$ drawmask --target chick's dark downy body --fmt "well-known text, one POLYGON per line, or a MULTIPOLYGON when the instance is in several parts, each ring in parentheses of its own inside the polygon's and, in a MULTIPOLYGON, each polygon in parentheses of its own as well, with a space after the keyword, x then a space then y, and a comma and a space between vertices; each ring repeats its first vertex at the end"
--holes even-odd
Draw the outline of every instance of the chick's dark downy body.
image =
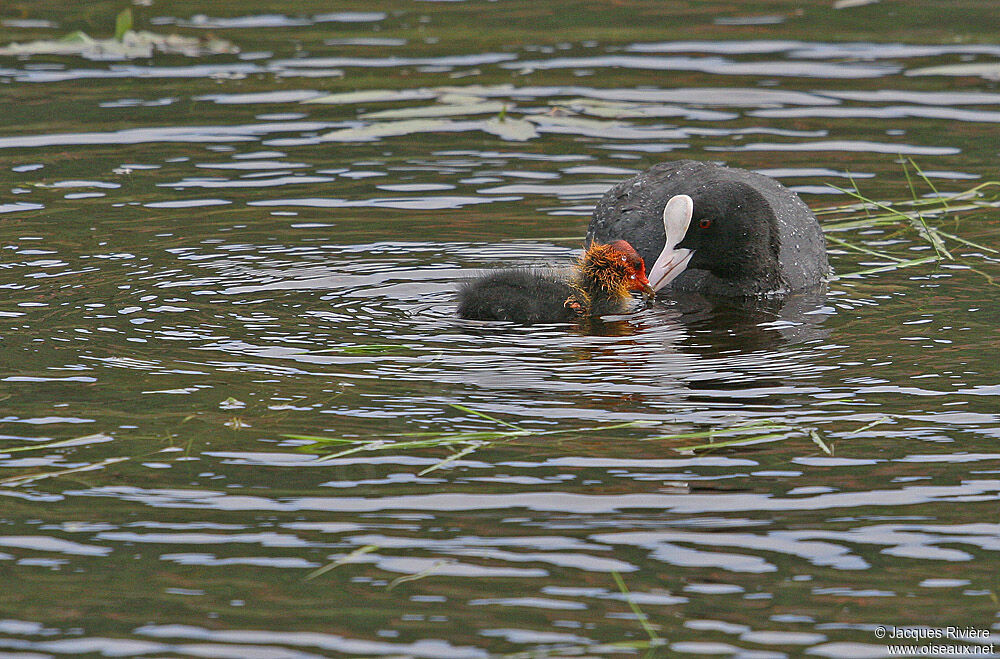
POLYGON ((571 322, 580 315, 579 310, 566 301, 572 300, 576 291, 569 283, 548 272, 525 269, 511 269, 496 272, 465 284, 459 292, 458 316, 467 319, 508 321, 520 324, 571 322))
POLYGON ((521 269, 502 270, 474 280, 464 285, 459 292, 458 315, 464 319, 506 321, 527 325, 543 323, 572 322, 586 316, 597 316, 625 312, 631 305, 631 291, 650 292, 642 259, 625 241, 617 241, 610 245, 594 244, 568 272, 521 269))

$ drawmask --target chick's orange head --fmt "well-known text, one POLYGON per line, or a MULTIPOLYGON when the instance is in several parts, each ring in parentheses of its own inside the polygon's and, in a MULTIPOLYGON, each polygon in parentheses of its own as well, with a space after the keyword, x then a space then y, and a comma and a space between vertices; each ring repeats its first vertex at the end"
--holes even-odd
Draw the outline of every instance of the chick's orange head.
POLYGON ((630 291, 640 291, 648 295, 653 293, 646 276, 644 261, 635 249, 627 241, 618 240, 606 245, 593 243, 585 256, 585 260, 593 268, 603 270, 597 277, 603 280, 614 279, 630 291))
POLYGON ((617 240, 609 245, 617 254, 618 259, 624 263, 628 271, 628 287, 630 291, 641 291, 644 293, 651 293, 652 291, 649 286, 649 282, 646 278, 646 265, 637 251, 625 240, 617 240))

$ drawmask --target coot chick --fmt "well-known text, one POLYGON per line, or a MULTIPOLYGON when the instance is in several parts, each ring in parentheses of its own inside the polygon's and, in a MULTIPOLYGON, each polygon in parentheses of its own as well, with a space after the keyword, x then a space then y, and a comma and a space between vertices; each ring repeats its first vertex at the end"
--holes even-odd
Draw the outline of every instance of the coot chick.
POLYGON ((608 244, 592 243, 576 264, 565 273, 524 269, 502 270, 474 280, 464 285, 459 292, 458 314, 461 318, 477 320, 499 320, 525 324, 569 322, 583 318, 623 312, 628 310, 633 290, 652 296, 653 292, 646 277, 643 259, 627 241, 617 240, 608 244))
POLYGON ((588 230, 587 243, 624 239, 631 243, 647 262, 655 262, 648 272, 652 287, 657 291, 672 282, 671 289, 726 296, 755 296, 783 293, 813 287, 823 282, 829 274, 825 242, 817 219, 796 194, 773 179, 751 171, 688 160, 661 163, 611 188, 596 206, 588 230), (666 234, 680 237, 672 245, 666 234), (678 200, 672 209, 667 207, 672 198, 678 200))

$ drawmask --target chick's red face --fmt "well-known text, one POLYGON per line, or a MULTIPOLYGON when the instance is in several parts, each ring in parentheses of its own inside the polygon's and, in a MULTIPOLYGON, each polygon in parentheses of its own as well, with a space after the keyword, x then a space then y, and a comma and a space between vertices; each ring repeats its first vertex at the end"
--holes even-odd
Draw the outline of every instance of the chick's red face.
POLYGON ((629 290, 647 293, 651 292, 650 286, 646 276, 644 261, 632 246, 627 241, 619 240, 611 243, 610 245, 617 254, 616 258, 620 259, 628 271, 628 280, 629 290))

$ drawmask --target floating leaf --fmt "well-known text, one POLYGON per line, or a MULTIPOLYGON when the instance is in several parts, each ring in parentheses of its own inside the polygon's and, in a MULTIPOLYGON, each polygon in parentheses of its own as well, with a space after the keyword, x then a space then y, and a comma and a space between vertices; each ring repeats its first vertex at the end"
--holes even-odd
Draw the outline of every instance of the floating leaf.
POLYGON ((411 119, 398 121, 374 123, 363 127, 342 129, 323 134, 322 138, 330 141, 347 142, 356 142, 375 141, 384 137, 401 136, 424 132, 432 132, 441 130, 454 129, 454 123, 446 120, 426 119, 411 119))
POLYGON ((853 8, 877 3, 880 0, 836 0, 833 5, 833 9, 842 9, 853 8))
MULTIPOLYGON (((631 118, 653 116, 658 115, 646 113, 653 107, 628 103, 587 99, 573 99, 562 104, 578 112, 592 116, 617 119, 622 118, 631 118)), ((679 113, 675 110, 671 113, 674 116, 679 113)))
POLYGON ((126 8, 116 16, 114 40, 121 42, 122 41, 126 33, 132 30, 133 23, 132 8, 126 8))
POLYGON ((220 409, 227 410, 238 409, 242 409, 246 407, 246 403, 237 399, 233 397, 228 397, 219 404, 220 409))
MULTIPOLYGON (((86 44, 91 45, 97 43, 97 42, 84 32, 79 30, 77 30, 66 35, 58 40, 58 43, 73 44, 86 44)), ((37 41, 32 43, 53 43, 46 41, 37 41)), ((17 46, 19 44, 10 44, 13 46, 17 46)))
POLYGON ((978 76, 991 79, 1000 79, 1000 62, 978 62, 972 63, 945 65, 920 68, 907 71, 904 75, 909 76, 943 75, 946 76, 978 76))
POLYGON ((485 132, 489 133, 510 141, 525 141, 536 138, 539 134, 534 125, 527 121, 506 116, 504 119, 496 118, 491 119, 483 123, 482 128, 485 132))
POLYGON ((396 354, 412 352, 411 348, 407 346, 396 344, 366 344, 362 345, 347 346, 310 351, 311 355, 331 353, 337 353, 349 355, 362 355, 392 353, 396 354))
POLYGON ((603 130, 612 127, 618 127, 624 125, 618 122, 555 114, 545 114, 543 115, 535 115, 527 117, 527 120, 532 122, 541 126, 554 126, 584 128, 594 130, 603 130))
POLYGON ((557 104, 569 108, 576 112, 591 116, 614 119, 637 118, 683 117, 691 119, 711 121, 716 120, 729 120, 738 116, 732 113, 709 110, 695 109, 674 105, 580 98, 574 98, 557 104))
POLYGON ((499 102, 479 102, 480 103, 438 105, 434 105, 415 108, 402 108, 385 110, 362 114, 361 117, 367 119, 401 119, 439 117, 460 116, 479 114, 495 114, 504 110, 504 104, 499 102))
POLYGON ((437 99, 439 103, 453 105, 467 105, 487 102, 487 98, 481 96, 462 93, 443 93, 437 99))
POLYGON ((128 30, 112 39, 95 39, 83 32, 77 31, 55 40, 41 40, 23 43, 12 43, 0 48, 0 55, 36 55, 43 54, 66 55, 78 55, 90 59, 104 60, 145 58, 152 57, 155 53, 180 54, 193 57, 212 54, 235 53, 240 50, 230 42, 219 39, 200 39, 173 34, 165 35, 144 31, 128 30))
POLYGON ((363 91, 335 93, 301 101, 305 103, 340 104, 347 104, 370 103, 433 99, 437 96, 433 91, 427 90, 367 90, 363 91))

